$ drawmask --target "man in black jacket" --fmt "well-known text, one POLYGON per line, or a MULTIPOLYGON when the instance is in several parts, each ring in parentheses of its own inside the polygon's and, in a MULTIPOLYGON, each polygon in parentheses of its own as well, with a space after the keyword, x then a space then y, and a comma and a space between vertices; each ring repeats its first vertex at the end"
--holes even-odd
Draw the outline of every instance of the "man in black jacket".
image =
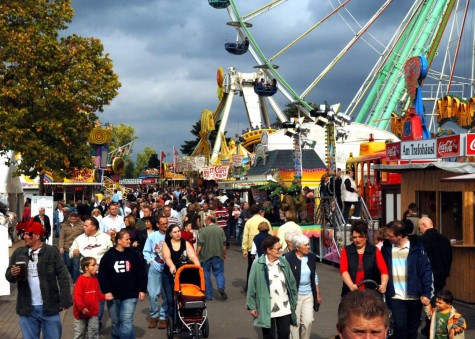
MULTIPOLYGON (((434 295, 441 291, 446 284, 446 280, 449 276, 452 262, 452 248, 449 240, 435 229, 431 219, 427 217, 423 217, 418 222, 418 227, 421 235, 419 239, 423 243, 431 264, 434 282, 434 295)), ((426 325, 420 332, 428 338, 429 334, 430 320, 426 319, 426 325)))
POLYGON ((40 334, 43 328, 43 336, 50 338, 61 338, 62 330, 61 318, 59 312, 72 306, 72 298, 70 288, 70 280, 69 273, 57 248, 46 244, 41 241, 41 237, 44 233, 43 226, 35 221, 24 225, 19 224, 17 228, 22 232, 25 245, 15 250, 11 257, 5 276, 10 283, 17 283, 18 289, 16 311, 19 316, 19 321, 22 332, 23 338, 30 339, 40 338, 40 334))
POLYGON ((430 260, 434 278, 434 286, 435 294, 442 290, 446 283, 446 279, 449 277, 452 260, 452 248, 449 240, 434 228, 432 220, 428 217, 424 217, 419 220, 418 226, 421 234, 420 240, 424 245, 425 249, 430 260))
POLYGON ((34 221, 39 223, 43 226, 44 230, 44 234, 42 240, 45 243, 50 236, 51 234, 51 223, 49 218, 45 213, 45 208, 40 206, 39 210, 39 214, 35 216, 34 217, 34 221))

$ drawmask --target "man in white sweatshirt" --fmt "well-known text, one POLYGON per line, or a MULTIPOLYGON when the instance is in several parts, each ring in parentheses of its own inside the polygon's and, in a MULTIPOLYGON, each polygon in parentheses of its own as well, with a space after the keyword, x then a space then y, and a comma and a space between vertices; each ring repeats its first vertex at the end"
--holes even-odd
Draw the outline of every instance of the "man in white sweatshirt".
MULTIPOLYGON (((99 221, 94 217, 88 217, 84 223, 84 233, 80 235, 74 240, 69 253, 71 259, 75 256, 88 257, 94 257, 99 266, 100 261, 103 256, 113 245, 110 235, 102 232, 99 228, 99 221)), ((100 301, 100 308, 98 317, 99 319, 99 326, 101 330, 102 324, 101 320, 104 312, 104 301, 100 301)))
POLYGON ((84 233, 80 235, 74 240, 69 253, 71 259, 75 256, 90 257, 94 257, 99 265, 100 264, 100 260, 107 250, 113 246, 110 236, 99 229, 99 223, 95 217, 88 217, 84 223, 84 233))

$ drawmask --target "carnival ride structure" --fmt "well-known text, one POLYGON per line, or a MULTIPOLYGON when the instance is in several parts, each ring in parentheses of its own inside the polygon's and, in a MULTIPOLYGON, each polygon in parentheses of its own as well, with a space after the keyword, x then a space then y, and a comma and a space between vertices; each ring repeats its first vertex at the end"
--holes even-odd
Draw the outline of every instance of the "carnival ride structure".
MULTIPOLYGON (((469 15, 475 6, 466 0, 426 1, 421 0, 403 4, 390 0, 381 3, 367 5, 369 11, 374 9, 374 13, 364 25, 351 13, 357 9, 350 1, 328 1, 334 7, 321 19, 308 18, 308 14, 299 22, 317 22, 277 52, 272 53, 274 39, 268 38, 268 31, 262 32, 262 28, 282 17, 282 13, 296 14, 313 13, 312 9, 327 9, 327 4, 308 4, 302 1, 289 2, 285 0, 242 2, 231 0, 224 1, 208 0, 209 4, 215 8, 225 9, 231 20, 228 24, 236 29, 238 36, 237 41, 249 40, 248 52, 245 57, 250 54, 268 79, 277 79, 279 95, 266 98, 271 108, 276 111, 278 120, 286 121, 276 97, 284 97, 284 102, 297 104, 304 117, 313 122, 310 112, 315 108, 308 101, 314 97, 314 90, 351 51, 360 42, 364 41, 370 48, 366 51, 369 55, 373 49, 379 57, 354 97, 346 106, 344 113, 352 116, 354 122, 362 124, 348 127, 344 143, 337 144, 338 148, 346 148, 368 138, 371 132, 376 140, 397 139, 400 135, 401 127, 412 104, 411 98, 408 94, 404 76, 404 65, 409 58, 423 56, 427 59, 429 71, 424 84, 424 106, 428 106, 428 100, 433 100, 433 109, 425 112, 429 134, 436 133, 438 126, 435 117, 441 111, 435 100, 454 92, 461 98, 473 97, 474 58, 464 62, 464 66, 471 64, 471 77, 464 77, 456 74, 457 60, 462 51, 462 37, 468 26, 473 28, 473 19, 469 15), (298 54, 303 45, 308 47, 314 37, 328 27, 326 21, 331 21, 337 14, 354 33, 350 40, 327 66, 300 93, 294 88, 300 88, 306 79, 300 78, 298 83, 290 84, 291 72, 297 70, 291 61, 298 54), (393 36, 386 42, 380 42, 371 30, 380 21, 395 13, 403 14, 393 36), (362 138, 354 136, 352 132, 367 129, 366 125, 374 128, 362 138), (382 135, 374 134, 379 129, 382 135), (449 26, 448 34, 444 34, 449 26), (279 62, 280 69, 275 65, 279 62)), ((290 38, 285 31, 299 15, 285 15, 289 22, 273 27, 273 36, 290 38)), ((312 74, 316 66, 313 59, 311 65, 298 64, 312 74)), ((216 158, 220 142, 216 142, 211 158, 216 158)), ((319 145, 326 138, 315 139, 319 145)), ((314 44, 314 49, 318 50, 322 45, 314 44)), ((288 138, 288 148, 293 143, 288 138)), ((277 43, 281 43, 285 38, 280 38, 277 43)), ((344 156, 348 156, 349 151, 344 151, 344 156)), ((325 132, 320 129, 317 136, 325 132)), ((273 133, 275 139, 279 133, 273 133)), ((226 124, 221 124, 222 131, 226 124)), ((273 137, 269 137, 271 145, 273 137)))

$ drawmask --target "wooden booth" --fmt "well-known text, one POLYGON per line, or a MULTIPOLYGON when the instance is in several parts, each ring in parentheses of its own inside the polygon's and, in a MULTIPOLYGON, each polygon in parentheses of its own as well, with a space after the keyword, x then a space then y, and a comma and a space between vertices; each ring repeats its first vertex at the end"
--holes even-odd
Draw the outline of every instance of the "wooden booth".
POLYGON ((433 162, 435 163, 395 165, 387 165, 377 166, 384 171, 401 173, 401 200, 400 205, 404 211, 410 203, 415 202, 419 207, 421 215, 427 216, 432 219, 435 228, 442 234, 451 240, 453 251, 453 259, 450 276, 447 282, 447 287, 453 294, 456 299, 464 302, 475 303, 475 207, 474 203, 475 185, 475 163, 433 162))

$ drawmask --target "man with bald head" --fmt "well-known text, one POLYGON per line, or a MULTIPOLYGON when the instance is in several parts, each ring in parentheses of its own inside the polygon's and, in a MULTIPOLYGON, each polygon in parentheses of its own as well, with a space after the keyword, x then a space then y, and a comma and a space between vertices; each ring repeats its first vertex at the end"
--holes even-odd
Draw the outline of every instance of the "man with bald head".
MULTIPOLYGON (((449 275, 452 261, 452 250, 450 242, 446 237, 441 234, 434 228, 432 220, 427 217, 422 217, 417 224, 421 235, 420 240, 423 244, 429 258, 433 274, 434 288, 434 295, 441 291, 446 284, 446 280, 449 275)), ((427 337, 429 333, 430 321, 426 317, 426 325, 420 332, 427 337)))
POLYGON ((434 278, 434 284, 435 294, 441 290, 442 290, 446 283, 446 280, 449 275, 452 261, 452 250, 450 242, 446 237, 441 234, 434 228, 432 220, 427 217, 422 217, 418 223, 419 230, 421 234, 420 240, 424 245, 425 249, 430 260, 434 278))

